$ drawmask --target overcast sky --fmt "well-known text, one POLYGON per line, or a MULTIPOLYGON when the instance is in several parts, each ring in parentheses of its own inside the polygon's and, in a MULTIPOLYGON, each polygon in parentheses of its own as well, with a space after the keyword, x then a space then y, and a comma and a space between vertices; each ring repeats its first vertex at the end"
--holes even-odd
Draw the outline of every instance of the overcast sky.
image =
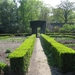
MULTIPOLYGON (((48 4, 49 4, 54 7, 56 7, 56 5, 59 5, 61 1, 66 1, 64 0, 41 0, 43 1, 48 4)), ((75 0, 70 0, 68 1, 75 2, 75 0)))

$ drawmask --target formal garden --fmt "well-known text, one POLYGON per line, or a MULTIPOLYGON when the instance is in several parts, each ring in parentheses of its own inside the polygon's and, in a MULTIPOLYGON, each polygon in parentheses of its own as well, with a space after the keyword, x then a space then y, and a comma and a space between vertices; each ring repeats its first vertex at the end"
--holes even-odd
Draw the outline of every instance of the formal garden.
POLYGON ((70 33, 64 33, 66 34, 62 33, 56 33, 52 34, 49 34, 47 35, 53 38, 60 43, 64 44, 64 45, 74 49, 75 51, 75 34, 74 33, 70 34, 72 33, 68 34, 70 33))
MULTIPOLYGON (((14 75, 12 74, 17 75, 23 75, 28 71, 28 67, 30 62, 30 59, 32 55, 33 50, 36 37, 36 35, 34 34, 30 36, 12 36, 14 35, 10 36, 0 36, 0 73, 6 75, 12 75, 10 74, 14 75)), ((63 73, 71 72, 75 71, 74 68, 75 70, 75 64, 74 66, 75 60, 75 50, 74 52, 75 48, 75 34, 73 33, 64 33, 66 34, 62 33, 61 34, 59 33, 53 33, 49 34, 41 34, 40 37, 41 43, 44 49, 44 51, 47 57, 49 65, 51 66, 55 66, 59 68, 59 70, 63 73)))
POLYGON ((62 1, 61 2, 56 8, 53 7, 44 3, 43 1, 39 0, 0 0, 0 75, 47 75, 75 75, 75 9, 75 3, 68 0, 62 1), (34 73, 35 72, 37 73, 34 73))

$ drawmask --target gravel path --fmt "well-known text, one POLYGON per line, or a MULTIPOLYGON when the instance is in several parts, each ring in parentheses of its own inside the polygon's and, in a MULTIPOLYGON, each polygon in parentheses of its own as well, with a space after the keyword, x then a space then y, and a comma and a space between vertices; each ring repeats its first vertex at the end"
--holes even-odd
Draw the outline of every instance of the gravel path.
POLYGON ((40 42, 39 38, 37 38, 36 41, 34 50, 32 56, 30 64, 29 70, 27 75, 51 75, 51 73, 47 60, 46 56, 43 51, 43 49, 40 42))

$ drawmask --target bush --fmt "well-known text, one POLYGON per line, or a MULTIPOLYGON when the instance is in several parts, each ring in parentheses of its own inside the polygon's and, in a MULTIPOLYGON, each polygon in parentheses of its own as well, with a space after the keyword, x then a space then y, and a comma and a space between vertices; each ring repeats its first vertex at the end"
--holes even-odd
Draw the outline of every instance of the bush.
POLYGON ((41 36, 41 40, 42 40, 44 44, 47 49, 47 51, 52 53, 53 55, 54 61, 56 65, 60 70, 60 71, 65 73, 66 72, 75 71, 75 51, 74 50, 63 45, 57 42, 53 39, 48 36, 47 36, 43 34, 41 36))
POLYGON ((0 62, 0 75, 1 73, 1 69, 4 73, 5 75, 8 71, 8 65, 2 62, 0 62))
POLYGON ((0 39, 5 39, 9 38, 9 36, 0 36, 0 39))
POLYGON ((50 31, 47 27, 46 30, 46 34, 50 34, 50 31))
POLYGON ((59 31, 63 33, 65 33, 63 32, 69 33, 73 32, 74 34, 75 30, 75 25, 65 24, 64 24, 62 28, 61 27, 59 31))
POLYGON ((29 37, 21 44, 22 45, 13 52, 9 55, 10 61, 11 71, 12 69, 13 74, 22 75, 23 75, 28 71, 28 67, 30 62, 30 58, 32 54, 33 49, 36 36, 37 35, 33 35, 29 37))
POLYGON ((6 52, 4 53, 11 53, 11 50, 10 49, 6 49, 6 52))

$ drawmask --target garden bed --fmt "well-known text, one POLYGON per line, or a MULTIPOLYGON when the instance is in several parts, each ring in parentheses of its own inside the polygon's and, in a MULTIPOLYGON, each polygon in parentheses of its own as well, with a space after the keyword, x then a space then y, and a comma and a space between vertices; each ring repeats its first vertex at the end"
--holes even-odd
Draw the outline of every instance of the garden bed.
POLYGON ((3 62, 9 65, 10 65, 9 62, 8 56, 9 54, 10 53, 15 50, 15 49, 21 45, 21 44, 25 39, 25 37, 11 37, 4 39, 0 39, 0 62, 3 62))
POLYGON ((66 37, 62 38, 53 38, 60 43, 64 44, 66 46, 71 48, 75 50, 75 39, 66 37))
POLYGON ((66 33, 64 34, 59 34, 55 35, 57 34, 53 34, 47 35, 53 38, 60 43, 64 44, 66 46, 71 48, 75 50, 75 35, 69 34, 67 33, 67 36, 66 33))

